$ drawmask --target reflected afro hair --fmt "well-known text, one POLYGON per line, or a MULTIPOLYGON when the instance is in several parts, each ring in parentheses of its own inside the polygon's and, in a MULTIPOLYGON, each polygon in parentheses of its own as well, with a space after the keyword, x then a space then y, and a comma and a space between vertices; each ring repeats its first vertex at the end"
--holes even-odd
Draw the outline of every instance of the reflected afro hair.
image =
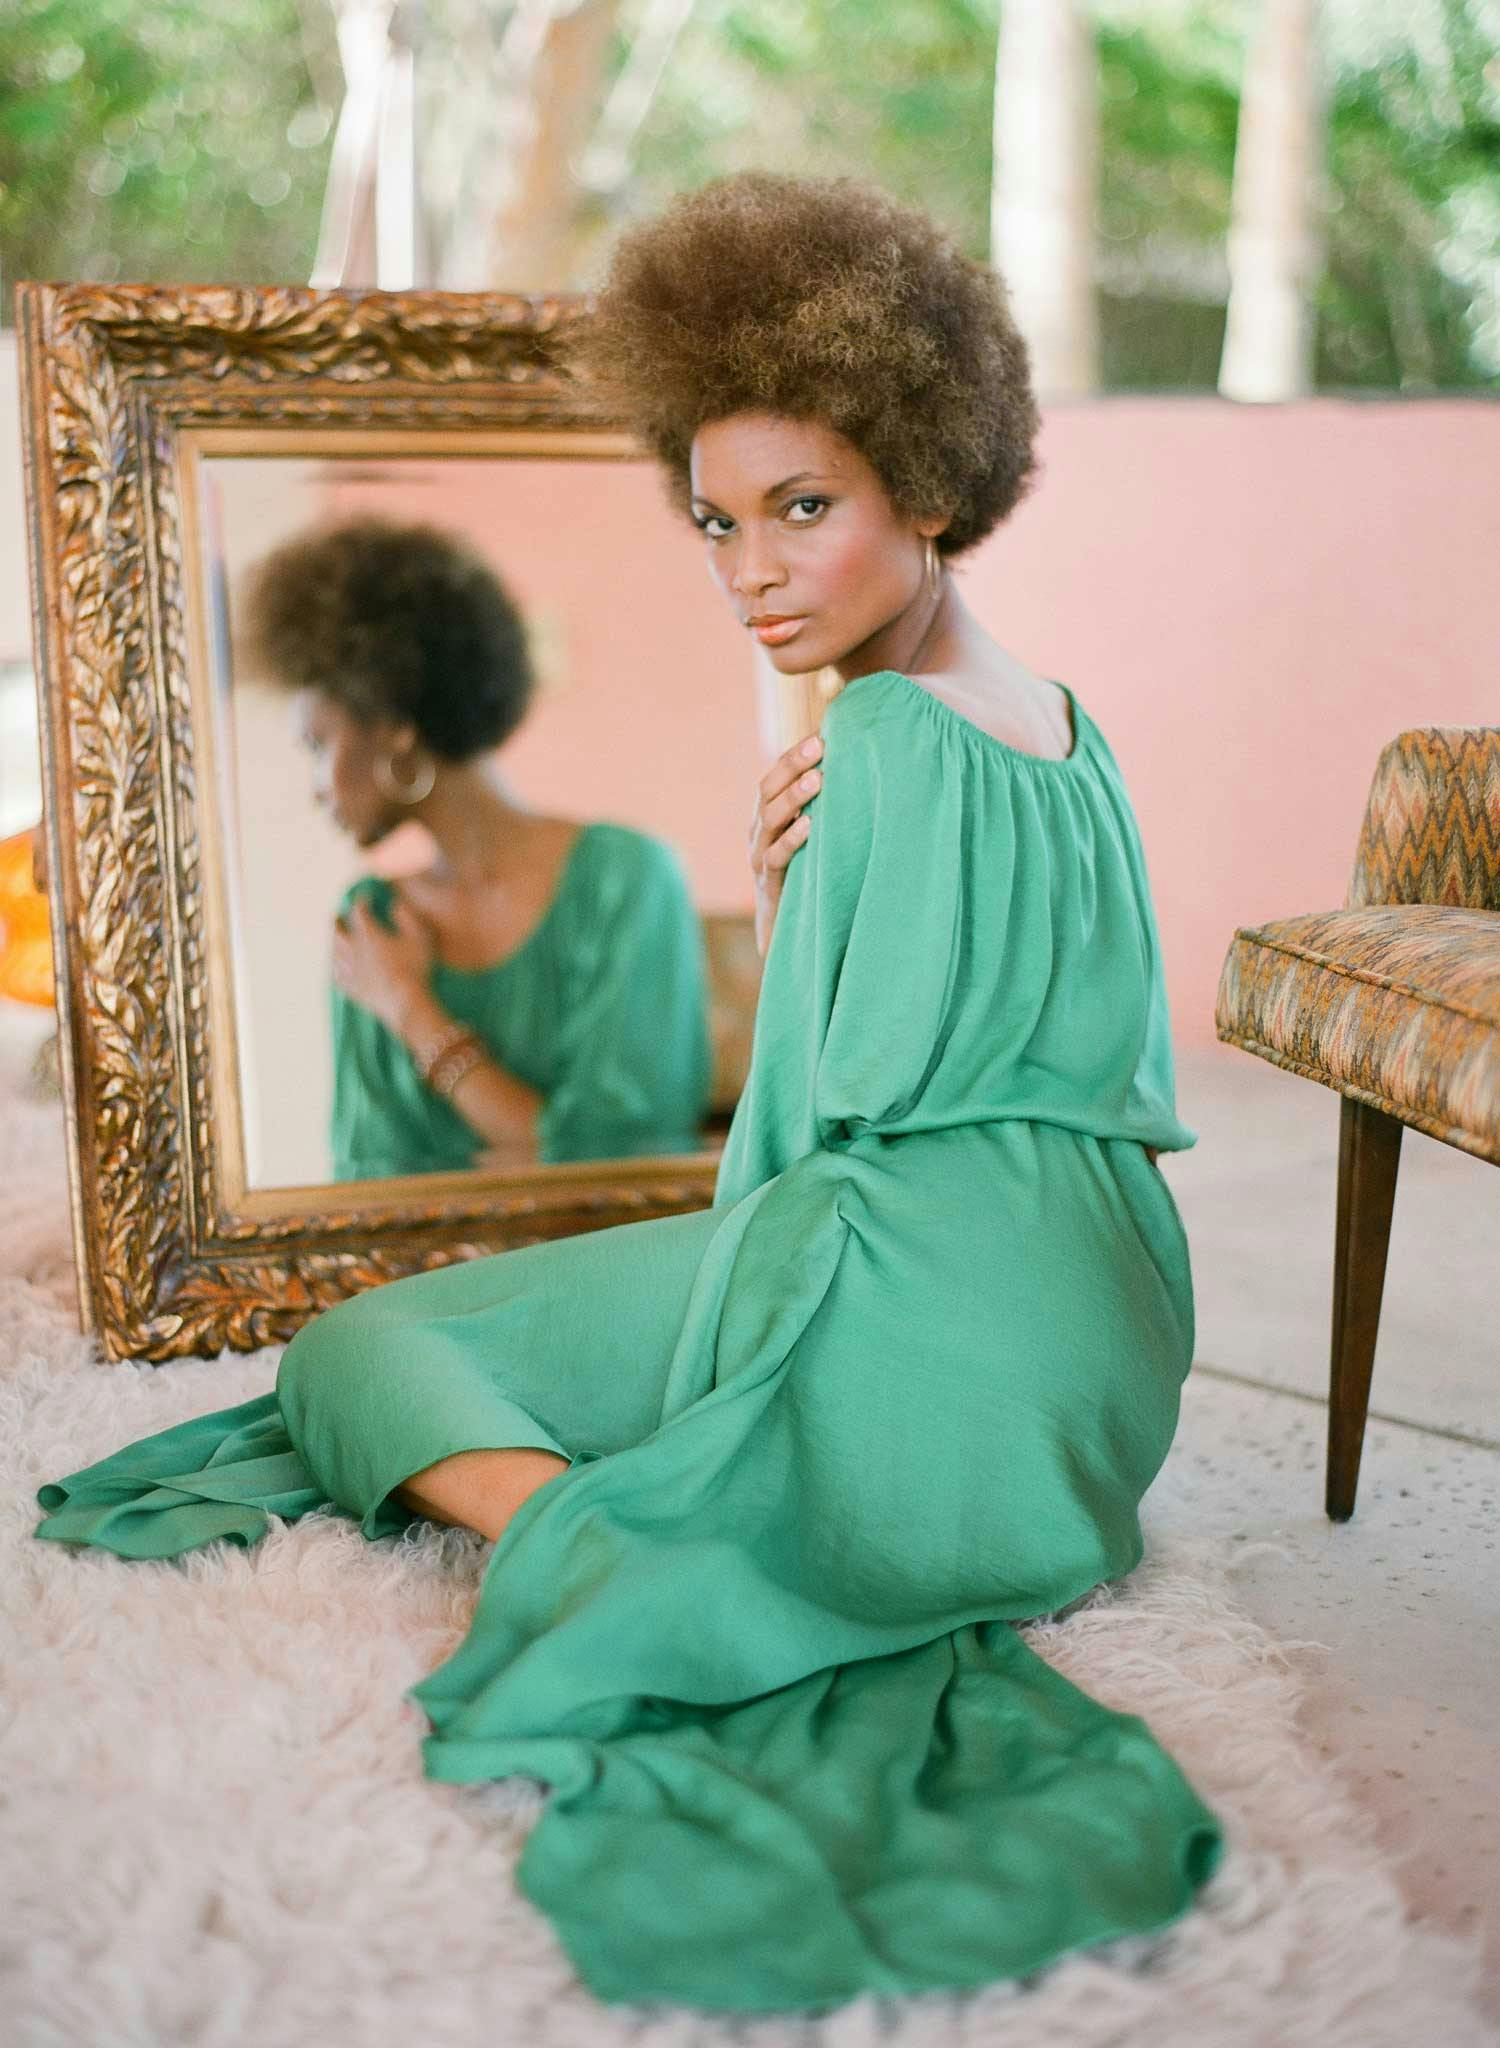
POLYGON ((821 421, 862 451, 898 508, 912 517, 950 517, 937 545, 948 555, 974 546, 1016 506, 1032 476, 1038 419, 1025 344, 1010 315, 1004 286, 995 272, 965 257, 933 222, 860 181, 748 172, 713 181, 621 237, 591 311, 572 343, 573 356, 609 408, 628 421, 667 468, 674 503, 687 508, 689 448, 700 425, 748 410, 821 421))
POLYGON ((239 640, 254 671, 287 689, 316 689, 362 723, 411 721, 430 753, 450 761, 463 760, 502 743, 522 721, 533 691, 533 673, 521 616, 490 565, 457 538, 435 527, 361 516, 292 540, 275 549, 253 570, 244 593, 239 640))

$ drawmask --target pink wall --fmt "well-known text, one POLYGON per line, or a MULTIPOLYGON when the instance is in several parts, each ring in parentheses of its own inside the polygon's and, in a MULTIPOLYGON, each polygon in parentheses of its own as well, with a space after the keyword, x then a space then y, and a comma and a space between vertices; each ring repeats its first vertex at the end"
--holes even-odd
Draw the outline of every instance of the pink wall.
POLYGON ((1045 419, 1042 480, 1004 528, 970 558, 962 587, 978 615, 1023 661, 1072 686, 1113 747, 1139 815, 1162 936, 1177 1042, 1211 1042, 1217 972, 1236 926, 1342 905, 1370 778, 1383 743, 1413 724, 1500 724, 1500 405, 1481 400, 1317 401, 1257 408, 1210 399, 1117 398, 1054 408, 1045 419))
MULTIPOLYGON (((1216 399, 1119 397, 1053 408, 1044 423, 1041 482, 1007 525, 960 567, 966 597, 1003 643, 1042 674, 1066 680, 1108 737, 1136 803, 1161 927, 1177 1041, 1210 1042, 1217 972, 1235 927, 1342 903, 1369 781, 1383 742, 1413 723, 1500 723, 1500 406, 1483 400, 1316 401, 1280 407, 1236 406, 1216 399)), ((749 648, 708 581, 693 534, 670 515, 642 468, 506 463, 505 515, 495 527, 493 486, 462 464, 429 512, 489 543, 521 597, 567 613, 576 670, 591 686, 542 710, 514 744, 513 762, 529 796, 664 831, 683 848, 706 908, 746 904, 743 839, 758 755, 749 648)))

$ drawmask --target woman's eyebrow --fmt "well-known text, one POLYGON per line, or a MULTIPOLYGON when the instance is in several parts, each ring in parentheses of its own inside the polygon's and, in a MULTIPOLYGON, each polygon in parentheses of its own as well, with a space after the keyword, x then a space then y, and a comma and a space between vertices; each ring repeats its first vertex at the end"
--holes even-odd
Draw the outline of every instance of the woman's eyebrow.
POLYGON ((770 487, 764 492, 764 499, 769 500, 779 496, 791 487, 800 483, 818 480, 822 473, 814 471, 804 471, 795 473, 770 487))
MULTIPOLYGON (((814 471, 805 471, 795 473, 767 488, 763 494, 763 501, 768 502, 776 498, 797 484, 818 480, 823 473, 814 471)), ((714 501, 701 492, 694 491, 691 495, 691 503, 719 511, 714 501)))

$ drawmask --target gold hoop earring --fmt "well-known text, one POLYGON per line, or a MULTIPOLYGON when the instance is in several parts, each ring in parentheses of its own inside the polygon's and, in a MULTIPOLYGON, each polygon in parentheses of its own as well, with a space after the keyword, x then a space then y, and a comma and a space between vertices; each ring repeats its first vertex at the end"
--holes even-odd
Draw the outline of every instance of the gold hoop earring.
POLYGON ((437 770, 435 761, 427 757, 423 763, 426 770, 425 778, 402 784, 395 776, 393 756, 380 754, 375 760, 373 774, 377 787, 385 797, 409 806, 419 803, 429 795, 435 783, 437 770))
POLYGON ((940 593, 942 572, 939 554, 935 540, 932 536, 927 536, 925 546, 925 570, 927 587, 930 594, 935 597, 940 593))

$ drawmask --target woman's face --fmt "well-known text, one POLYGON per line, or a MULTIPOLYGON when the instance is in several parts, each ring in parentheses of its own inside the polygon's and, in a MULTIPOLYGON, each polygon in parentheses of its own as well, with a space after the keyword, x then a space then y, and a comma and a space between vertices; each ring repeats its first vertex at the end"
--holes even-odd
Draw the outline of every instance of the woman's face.
POLYGON ((293 714, 301 742, 313 760, 313 797, 318 807, 329 812, 335 826, 362 847, 374 845, 411 812, 382 791, 376 780, 375 765, 378 756, 391 760, 395 735, 384 726, 362 722, 337 701, 320 690, 308 689, 296 692, 293 714))
POLYGON ((691 515, 706 539, 711 570, 743 624, 757 636, 780 672, 794 675, 835 663, 859 674, 861 650, 908 611, 925 589, 925 537, 940 531, 944 521, 915 522, 895 510, 872 464, 849 442, 823 423, 746 412, 707 424, 696 434, 691 451, 691 515))

